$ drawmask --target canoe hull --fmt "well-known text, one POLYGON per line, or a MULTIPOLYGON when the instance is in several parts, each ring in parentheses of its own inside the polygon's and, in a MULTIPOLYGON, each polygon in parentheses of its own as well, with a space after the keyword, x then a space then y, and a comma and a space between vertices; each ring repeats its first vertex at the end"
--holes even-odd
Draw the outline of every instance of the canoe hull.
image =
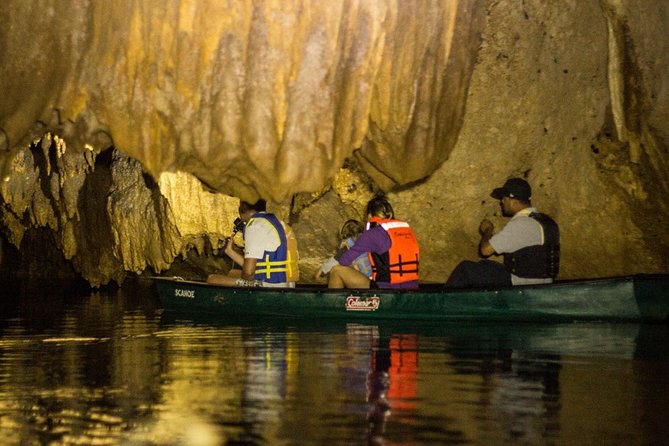
POLYGON ((550 321, 601 320, 667 322, 669 318, 669 276, 632 276, 618 278, 565 282, 549 285, 529 286, 493 289, 478 289, 447 291, 434 287, 413 291, 378 290, 332 290, 314 287, 287 289, 221 287, 200 282, 163 279, 155 280, 164 310, 185 314, 190 313, 226 317, 251 317, 256 316, 306 318, 385 319, 403 319, 441 321, 483 320, 490 321, 550 321))

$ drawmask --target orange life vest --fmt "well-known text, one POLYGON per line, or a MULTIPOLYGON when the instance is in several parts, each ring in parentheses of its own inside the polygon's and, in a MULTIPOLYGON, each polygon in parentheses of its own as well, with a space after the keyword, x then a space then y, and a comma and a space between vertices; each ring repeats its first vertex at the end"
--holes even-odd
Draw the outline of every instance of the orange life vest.
POLYGON ((383 254, 369 253, 370 261, 373 270, 372 279, 377 282, 389 283, 393 284, 419 280, 419 249, 417 240, 413 232, 408 223, 399 220, 383 219, 377 217, 373 217, 369 220, 371 225, 375 224, 381 226, 386 232, 390 238, 391 244, 389 251, 383 254))

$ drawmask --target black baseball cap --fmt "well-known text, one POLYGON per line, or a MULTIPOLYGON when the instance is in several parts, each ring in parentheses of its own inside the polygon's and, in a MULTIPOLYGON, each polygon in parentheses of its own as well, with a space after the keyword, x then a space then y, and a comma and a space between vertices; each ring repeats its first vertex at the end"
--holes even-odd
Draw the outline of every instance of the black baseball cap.
POLYGON ((496 199, 501 199, 504 197, 508 197, 526 201, 531 198, 531 187, 524 179, 518 178, 511 178, 506 181, 502 187, 497 188, 492 191, 491 196, 496 199))

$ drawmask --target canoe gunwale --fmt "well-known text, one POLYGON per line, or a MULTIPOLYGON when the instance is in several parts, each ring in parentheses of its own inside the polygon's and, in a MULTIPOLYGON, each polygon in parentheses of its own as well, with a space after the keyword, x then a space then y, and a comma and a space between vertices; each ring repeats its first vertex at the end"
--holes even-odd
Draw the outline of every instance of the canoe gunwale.
POLYGON ((250 290, 254 292, 267 293, 285 292, 290 293, 300 293, 304 292, 313 293, 372 292, 387 294, 423 294, 427 293, 444 294, 475 292, 498 292, 512 290, 553 289, 578 285, 598 285, 608 283, 635 282, 647 280, 652 280, 656 278, 669 281, 669 275, 657 274, 637 274, 632 275, 604 277, 600 278, 559 280, 548 284, 515 285, 496 287, 478 287, 445 289, 441 283, 421 283, 418 289, 356 288, 332 289, 320 284, 298 284, 294 287, 239 287, 210 284, 203 280, 183 279, 176 276, 172 277, 160 276, 151 276, 150 279, 181 284, 188 284, 215 289, 244 290, 250 290))

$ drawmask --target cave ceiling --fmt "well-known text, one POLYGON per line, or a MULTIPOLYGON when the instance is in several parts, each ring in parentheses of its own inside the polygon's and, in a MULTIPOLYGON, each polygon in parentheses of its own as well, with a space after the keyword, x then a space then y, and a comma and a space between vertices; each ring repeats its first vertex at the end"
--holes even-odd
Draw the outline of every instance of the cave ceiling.
POLYGON ((72 150, 102 150, 112 145, 139 162, 157 179, 162 172, 190 172, 213 190, 248 199, 262 197, 279 202, 296 193, 318 191, 329 182, 346 159, 355 159, 380 188, 389 189, 429 177, 450 154, 461 125, 468 86, 486 12, 479 1, 436 0, 423 2, 396 0, 360 1, 280 0, 246 1, 195 0, 114 2, 73 0, 39 1, 6 0, 0 10, 0 140, 6 150, 25 145, 48 131, 58 134, 72 150))

